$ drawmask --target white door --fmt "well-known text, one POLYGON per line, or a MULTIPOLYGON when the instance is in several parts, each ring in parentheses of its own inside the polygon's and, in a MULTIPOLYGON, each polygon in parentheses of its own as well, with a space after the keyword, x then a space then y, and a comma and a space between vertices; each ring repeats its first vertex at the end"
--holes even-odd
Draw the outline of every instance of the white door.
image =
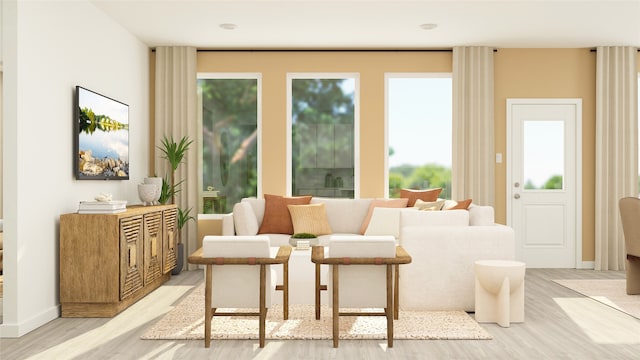
POLYGON ((516 258, 526 263, 529 268, 576 268, 581 261, 581 99, 507 99, 507 224, 514 228, 516 239, 516 258))

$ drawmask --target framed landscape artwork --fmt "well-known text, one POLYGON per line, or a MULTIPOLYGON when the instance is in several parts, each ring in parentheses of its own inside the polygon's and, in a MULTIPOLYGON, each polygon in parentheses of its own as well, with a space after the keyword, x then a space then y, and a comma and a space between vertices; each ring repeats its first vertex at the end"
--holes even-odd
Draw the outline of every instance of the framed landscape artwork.
POLYGON ((129 109, 128 105, 77 85, 76 87, 75 97, 74 126, 74 172, 77 180, 129 180, 129 109))

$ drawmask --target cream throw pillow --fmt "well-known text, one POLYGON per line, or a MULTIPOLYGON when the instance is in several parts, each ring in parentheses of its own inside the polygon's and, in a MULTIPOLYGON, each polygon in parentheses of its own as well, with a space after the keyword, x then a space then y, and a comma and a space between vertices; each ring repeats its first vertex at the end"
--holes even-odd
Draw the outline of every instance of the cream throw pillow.
POLYGON ((366 236, 391 235, 398 239, 400 235, 400 212, 404 209, 398 208, 389 208, 375 207, 373 211, 370 221, 364 235, 366 236))
POLYGON ((378 207, 391 208, 402 208, 407 207, 408 198, 400 198, 398 199, 374 199, 371 201, 368 213, 363 222, 360 230, 360 234, 364 235, 365 232, 369 224, 374 208, 378 207))
POLYGON ((413 206, 419 210, 426 211, 437 211, 442 210, 442 209, 445 204, 446 200, 444 199, 440 199, 436 201, 431 202, 423 201, 419 199, 418 198, 413 206))
POLYGON ((331 234, 332 232, 331 228, 328 222, 324 203, 317 203, 319 204, 301 205, 288 205, 288 208, 291 215, 291 219, 293 224, 294 234, 299 233, 310 233, 317 236, 331 234))

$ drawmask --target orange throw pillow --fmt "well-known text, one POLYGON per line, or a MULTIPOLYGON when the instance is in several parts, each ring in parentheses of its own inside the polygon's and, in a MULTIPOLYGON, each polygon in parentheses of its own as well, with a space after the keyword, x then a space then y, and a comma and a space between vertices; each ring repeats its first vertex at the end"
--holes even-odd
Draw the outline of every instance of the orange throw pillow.
POLYGON ((446 210, 451 210, 462 209, 467 210, 471 203, 472 203, 472 199, 467 199, 465 200, 459 201, 458 200, 456 205, 452 207, 445 209, 446 210))
POLYGON ((360 230, 360 234, 364 235, 365 232, 368 226, 372 216, 375 207, 394 208, 402 208, 407 207, 407 203, 408 199, 404 198, 397 199, 374 199, 371 203, 366 217, 363 222, 360 230))
POLYGON ((442 190, 442 188, 432 188, 434 189, 421 190, 405 189, 401 189, 400 194, 400 198, 407 198, 408 200, 407 207, 413 207, 417 199, 427 202, 432 202, 437 201, 438 197, 442 190))
POLYGON ((257 234, 293 234, 293 225, 288 205, 305 205, 310 203, 312 196, 289 197, 285 197, 277 195, 273 195, 265 194, 265 208, 264 217, 257 234))

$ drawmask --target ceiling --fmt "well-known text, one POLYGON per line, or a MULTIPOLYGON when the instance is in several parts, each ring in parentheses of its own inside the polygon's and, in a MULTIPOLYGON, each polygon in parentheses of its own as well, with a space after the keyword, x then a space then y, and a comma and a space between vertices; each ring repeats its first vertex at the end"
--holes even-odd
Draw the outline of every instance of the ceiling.
POLYGON ((544 0, 516 1, 512 0, 490 1, 438 1, 362 0, 342 1, 334 0, 314 1, 292 0, 288 1, 248 0, 225 1, 215 0, 89 0, 150 47, 169 45, 187 45, 205 49, 438 49, 456 46, 490 46, 498 48, 568 48, 606 46, 640 46, 640 0, 560 1, 544 0), (421 24, 437 24, 435 29, 423 30, 421 24), (220 24, 235 24, 236 28, 232 30, 222 28, 220 24))

